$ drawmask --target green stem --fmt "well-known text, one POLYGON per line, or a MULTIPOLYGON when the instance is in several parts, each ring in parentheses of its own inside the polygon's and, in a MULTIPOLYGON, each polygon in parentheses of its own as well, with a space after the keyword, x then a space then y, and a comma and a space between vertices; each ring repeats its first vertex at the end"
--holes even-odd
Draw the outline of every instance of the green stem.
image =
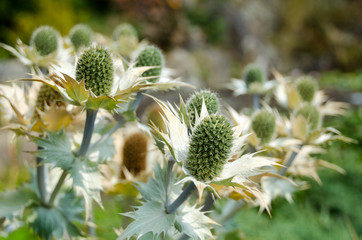
POLYGON ((168 205, 169 198, 168 200, 168 198, 170 190, 170 183, 172 170, 175 162, 173 159, 169 159, 171 160, 168 160, 168 163, 166 177, 166 205, 168 205))
POLYGON ((49 203, 47 203, 51 206, 52 206, 57 195, 61 187, 64 182, 64 179, 65 181, 67 174, 68 176, 68 171, 64 170, 57 183, 50 197, 49 203))
MULTIPOLYGON (((39 191, 40 199, 43 204, 46 203, 47 196, 46 185, 46 169, 43 162, 43 159, 39 157, 37 157, 36 160, 37 165, 36 169, 37 185, 39 191)), ((42 149, 39 145, 37 150, 41 150, 42 149)))
POLYGON ((260 102, 260 98, 259 94, 253 94, 253 106, 254 110, 258 110, 260 109, 260 105, 259 100, 260 102))
POLYGON ((194 183, 192 181, 183 191, 175 201, 166 207, 166 213, 171 214, 175 212, 182 203, 184 203, 191 194, 194 189, 196 189, 196 187, 194 183))
MULTIPOLYGON (((288 169, 292 164, 296 157, 298 153, 295 151, 294 150, 287 162, 284 166, 285 167, 282 167, 279 173, 282 176, 284 176, 286 173, 288 169)), ((299 145, 298 148, 299 149, 301 149, 303 145, 299 145)))
POLYGON ((98 111, 97 110, 89 109, 88 109, 86 113, 86 121, 83 136, 82 142, 79 150, 78 153, 79 156, 85 156, 88 150, 93 132, 95 120, 96 120, 97 113, 98 111))

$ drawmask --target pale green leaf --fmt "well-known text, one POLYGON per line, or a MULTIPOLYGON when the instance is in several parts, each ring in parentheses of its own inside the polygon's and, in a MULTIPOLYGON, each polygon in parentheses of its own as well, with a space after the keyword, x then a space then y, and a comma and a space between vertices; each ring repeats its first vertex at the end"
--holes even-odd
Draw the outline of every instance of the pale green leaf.
POLYGON ((166 233, 173 228, 175 219, 175 214, 166 214, 164 205, 159 202, 151 201, 149 202, 145 202, 142 206, 138 207, 136 211, 134 212, 123 214, 124 215, 135 219, 124 231, 118 239, 120 240, 125 239, 130 239, 133 235, 141 236, 147 233, 151 232, 154 236, 158 236, 162 234, 166 233))
POLYGON ((42 158, 44 163, 50 163, 55 167, 59 167, 65 170, 69 170, 72 166, 75 159, 75 157, 71 150, 71 144, 70 140, 64 130, 63 128, 60 132, 47 132, 47 138, 34 138, 34 140, 38 145, 40 150, 38 150, 37 155, 42 158))
POLYGON ((26 207, 33 202, 37 200, 37 196, 36 193, 26 188, 18 188, 17 190, 11 191, 0 192, 0 218, 8 216, 20 211, 25 207, 26 207))

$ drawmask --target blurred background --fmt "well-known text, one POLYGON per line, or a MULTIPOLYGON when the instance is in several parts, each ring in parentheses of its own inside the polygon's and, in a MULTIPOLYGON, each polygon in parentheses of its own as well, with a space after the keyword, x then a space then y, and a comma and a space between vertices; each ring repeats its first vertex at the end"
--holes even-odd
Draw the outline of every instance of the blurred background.
MULTIPOLYGON (((362 0, 271 0, 267 1, 259 0, 105 0, 2 0, 0 4, 0 41, 14 47, 17 38, 28 44, 33 30, 41 25, 51 25, 66 37, 71 27, 80 22, 90 25, 94 31, 110 36, 118 23, 127 22, 135 26, 141 39, 145 39, 159 46, 165 53, 168 67, 174 68, 184 80, 202 88, 210 88, 221 92, 222 96, 231 97, 231 92, 223 90, 231 78, 241 78, 242 67, 251 62, 257 61, 286 75, 298 73, 310 73, 318 78, 320 86, 335 100, 345 101, 351 103, 351 108, 346 116, 326 120, 327 124, 335 127, 347 136, 357 140, 357 144, 334 143, 323 157, 347 170, 346 176, 327 170, 320 171, 323 187, 312 181, 311 188, 297 194, 293 206, 281 199, 273 205, 272 218, 265 214, 258 215, 256 209, 245 209, 237 216, 232 233, 224 239, 359 239, 362 235, 362 177, 362 82, 362 0)), ((23 180, 30 177, 20 171, 18 165, 26 153, 18 155, 13 152, 1 158, 17 159, 5 165, 0 163, 0 190, 14 187, 23 180)), ((117 213, 122 211, 114 200, 108 200, 109 207, 96 212, 96 220, 101 223, 99 231, 105 239, 114 239, 113 227, 120 226, 121 218, 117 213)), ((0 47, 0 80, 6 80, 21 77, 28 71, 8 52, 0 47)), ((234 102, 242 98, 232 98, 234 102)))

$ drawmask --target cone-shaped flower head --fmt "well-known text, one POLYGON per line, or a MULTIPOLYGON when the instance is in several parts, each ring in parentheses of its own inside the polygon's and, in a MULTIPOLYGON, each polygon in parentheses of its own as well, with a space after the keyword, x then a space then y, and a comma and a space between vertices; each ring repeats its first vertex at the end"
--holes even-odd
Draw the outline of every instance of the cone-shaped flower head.
POLYGON ((228 159, 230 154, 233 142, 233 133, 231 125, 225 116, 216 114, 213 114, 201 121, 196 127, 192 135, 187 158, 185 164, 186 169, 190 172, 191 175, 199 181, 208 181, 213 179, 219 175, 228 159))
POLYGON ((126 139, 124 144, 122 153, 123 159, 123 164, 127 169, 129 172, 136 176, 137 175, 141 172, 145 170, 146 170, 146 160, 148 148, 148 139, 145 133, 140 132, 136 132, 131 135, 126 139))
POLYGON ((317 89, 317 85, 315 81, 311 77, 305 76, 298 80, 296 87, 297 90, 299 94, 303 101, 310 102, 313 100, 315 93, 317 89))
POLYGON ((159 79, 164 62, 163 55, 160 49, 154 46, 149 46, 147 47, 141 51, 136 60, 136 66, 139 67, 148 66, 152 66, 157 67, 146 71, 141 75, 144 77, 148 77, 155 76, 155 78, 151 78, 147 81, 154 83, 158 81, 159 79))
POLYGON ((58 46, 58 34, 55 29, 49 26, 41 26, 34 31, 31 37, 30 44, 30 45, 34 47, 37 52, 42 56, 48 55, 49 54, 57 50, 58 46))
POLYGON ((91 45, 93 38, 93 32, 91 28, 87 25, 83 24, 77 24, 70 30, 69 37, 73 45, 76 50, 80 48, 81 47, 87 47, 91 45))
POLYGON ((201 91, 194 93, 187 101, 186 108, 187 106, 187 111, 189 114, 191 123, 193 124, 195 123, 196 115, 196 111, 199 117, 200 116, 203 100, 204 102, 209 114, 214 114, 218 112, 219 110, 219 100, 218 96, 214 93, 208 90, 201 90, 201 91))
POLYGON ((320 115, 317 109, 313 105, 309 104, 305 104, 298 109, 296 113, 296 116, 302 116, 309 121, 308 122, 311 131, 315 130, 318 128, 320 121, 320 115))
MULTIPOLYGON (((43 85, 39 90, 38 95, 36 101, 36 108, 40 110, 41 111, 45 111, 45 107, 46 105, 51 106, 49 105, 55 104, 58 106, 65 106, 65 102, 61 100, 63 100, 63 98, 60 93, 49 86, 47 85, 43 85)), ((39 120, 39 115, 37 111, 35 111, 34 114, 34 120, 39 120)))
POLYGON ((76 70, 76 80, 78 81, 85 80, 85 85, 86 89, 91 89, 94 94, 98 96, 103 95, 108 95, 111 90, 113 82, 113 64, 111 56, 109 51, 101 47, 91 47, 85 51, 81 56, 77 63, 76 70))
POLYGON ((252 121, 251 126, 253 130, 257 136, 261 141, 262 144, 268 143, 272 138, 275 132, 276 128, 276 123, 275 116, 271 113, 270 112, 265 110, 261 110, 253 117, 252 121))
POLYGON ((243 78, 246 83, 247 87, 250 87, 251 84, 256 83, 263 83, 265 80, 264 76, 263 71, 260 66, 259 66, 255 64, 251 64, 247 65, 243 72, 243 78))
POLYGON ((113 39, 116 41, 120 40, 121 38, 126 36, 126 37, 130 36, 132 37, 136 37, 137 39, 137 32, 135 28, 130 24, 126 23, 121 23, 123 24, 118 25, 115 29, 113 33, 113 39))

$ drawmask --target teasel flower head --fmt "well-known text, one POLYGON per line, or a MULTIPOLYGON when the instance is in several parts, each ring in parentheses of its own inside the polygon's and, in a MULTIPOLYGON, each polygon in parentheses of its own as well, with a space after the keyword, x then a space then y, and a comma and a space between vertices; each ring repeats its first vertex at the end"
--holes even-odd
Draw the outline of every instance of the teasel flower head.
POLYGON ((312 102, 314 97, 317 90, 317 85, 314 79, 308 76, 304 76, 299 79, 296 84, 296 88, 302 100, 306 102, 312 102))
POLYGON ((130 24, 126 23, 121 23, 123 24, 118 25, 115 29, 113 33, 113 39, 116 41, 120 40, 123 37, 128 37, 130 36, 138 38, 137 37, 137 32, 135 28, 130 24))
POLYGON ((73 45, 76 50, 80 49, 82 47, 89 47, 91 44, 93 40, 93 32, 91 28, 87 25, 83 24, 77 24, 70 30, 69 37, 73 45))
POLYGON ((195 93, 187 100, 186 105, 189 116, 192 125, 193 124, 195 123, 196 115, 200 116, 203 101, 204 101, 209 114, 214 114, 218 112, 220 103, 218 96, 213 92, 209 90, 202 90, 200 91, 195 93))
POLYGON ((146 66, 151 67, 155 67, 146 71, 141 75, 144 77, 149 77, 147 81, 150 82, 154 83, 158 81, 162 71, 162 69, 164 66, 164 59, 163 55, 161 51, 158 47, 154 46, 148 46, 142 50, 138 55, 136 61, 136 67, 144 67, 146 66))
POLYGON ((110 52, 106 48, 98 47, 91 47, 84 52, 79 59, 77 63, 76 70, 76 80, 79 82, 84 79, 86 89, 90 89, 96 96, 107 95, 110 93, 113 83, 113 63, 110 52))
POLYGON ((210 181, 219 175, 228 159, 230 154, 233 142, 233 131, 230 123, 225 116, 213 114, 206 118, 198 124, 192 134, 187 158, 185 162, 185 167, 193 177, 200 181, 210 181))
POLYGON ((312 105, 308 104, 303 104, 296 112, 296 117, 300 116, 304 117, 307 121, 309 126, 310 131, 314 131, 315 130, 320 126, 321 118, 321 117, 316 107, 312 105))
POLYGON ((36 108, 33 116, 34 120, 39 120, 40 116, 38 110, 42 112, 44 112, 46 108, 46 106, 57 105, 55 106, 61 107, 61 106, 65 107, 66 103, 63 100, 63 98, 60 93, 49 86, 47 85, 42 85, 39 90, 36 101, 36 108))
POLYGON ((249 135, 243 135, 243 125, 232 126, 228 119, 224 116, 219 114, 209 114, 204 100, 202 104, 200 115, 196 114, 195 125, 187 124, 185 120, 188 115, 185 104, 182 99, 179 107, 175 109, 171 104, 163 102, 154 98, 163 110, 163 117, 166 127, 166 132, 162 132, 155 128, 154 129, 168 148, 168 152, 177 163, 181 166, 186 176, 180 182, 194 181, 200 195, 205 187, 214 188, 209 184, 243 186, 253 191, 257 190, 248 186, 250 176, 259 174, 264 171, 260 167, 275 165, 275 162, 267 158, 255 157, 254 154, 242 154, 240 150, 244 144, 249 135))
POLYGON ((262 144, 264 144, 268 143, 272 139, 275 134, 276 128, 276 121, 274 115, 270 112, 266 110, 261 110, 254 115, 252 119, 251 126, 252 129, 256 135, 260 140, 262 144))
POLYGON ((265 77, 263 71, 260 66, 259 66, 255 64, 250 64, 246 66, 243 72, 243 78, 246 83, 247 87, 251 88, 250 87, 251 85, 256 83, 261 84, 264 82, 265 82, 265 77))
POLYGON ((37 52, 42 56, 48 55, 53 52, 57 50, 58 46, 58 34, 55 29, 49 26, 41 26, 34 31, 31 37, 30 44, 30 45, 34 47, 37 52))

